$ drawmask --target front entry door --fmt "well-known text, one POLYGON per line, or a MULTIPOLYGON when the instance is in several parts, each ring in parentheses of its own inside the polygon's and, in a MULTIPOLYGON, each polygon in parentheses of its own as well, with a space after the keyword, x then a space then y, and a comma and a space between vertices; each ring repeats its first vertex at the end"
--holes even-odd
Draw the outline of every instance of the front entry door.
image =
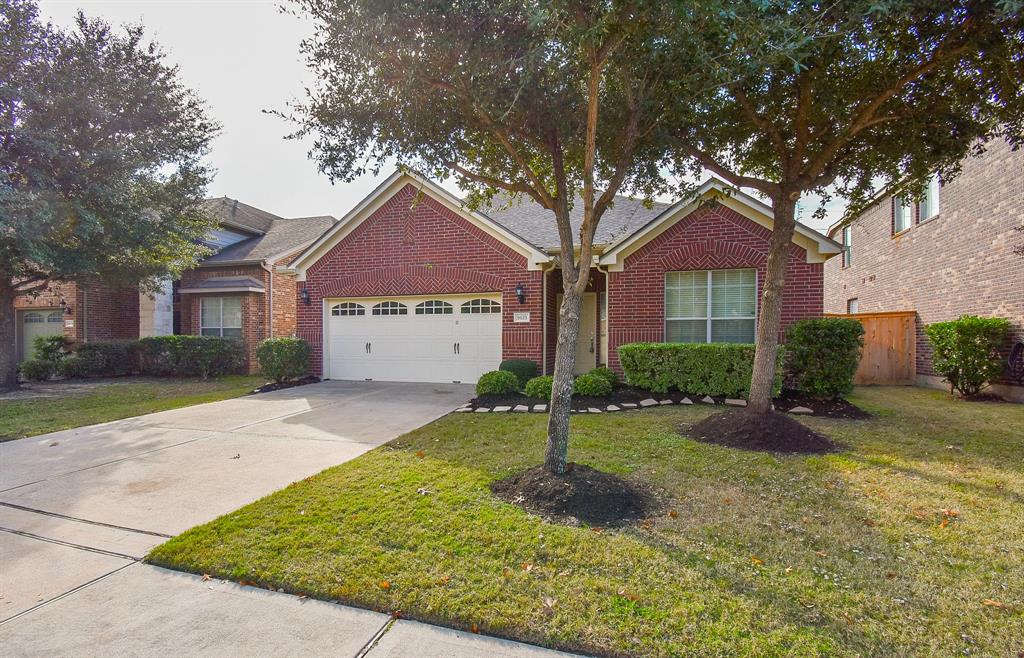
MULTIPOLYGON (((598 362, 597 350, 599 346, 599 338, 597 330, 597 293, 584 293, 581 310, 580 327, 575 353, 574 374, 584 374, 595 368, 598 362)), ((560 310, 562 301, 562 295, 558 295, 557 304, 560 310)))

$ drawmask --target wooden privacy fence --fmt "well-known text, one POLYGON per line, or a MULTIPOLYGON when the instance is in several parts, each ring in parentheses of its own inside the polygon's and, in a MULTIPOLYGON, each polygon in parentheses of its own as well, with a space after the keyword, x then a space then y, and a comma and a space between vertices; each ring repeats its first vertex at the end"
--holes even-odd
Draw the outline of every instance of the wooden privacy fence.
POLYGON ((916 376, 916 342, 915 311, 896 311, 890 312, 844 314, 825 314, 826 317, 840 317, 854 319, 860 322, 865 330, 864 345, 859 366, 854 378, 854 383, 858 385, 871 384, 881 385, 888 384, 913 384, 916 376))

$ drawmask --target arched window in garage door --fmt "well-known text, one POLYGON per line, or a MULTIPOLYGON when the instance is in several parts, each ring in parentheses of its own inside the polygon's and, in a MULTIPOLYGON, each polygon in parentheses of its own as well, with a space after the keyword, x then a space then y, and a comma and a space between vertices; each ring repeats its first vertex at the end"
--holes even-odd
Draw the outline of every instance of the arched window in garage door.
POLYGON ((408 307, 405 305, 396 301, 386 301, 377 304, 372 307, 372 315, 377 316, 406 315, 408 314, 408 307))
POLYGON ((346 302, 333 305, 331 308, 331 316, 363 316, 366 312, 365 307, 359 304, 350 302, 346 302))
POLYGON ((487 299, 474 299, 464 303, 461 306, 461 313, 466 314, 480 314, 501 313, 501 307, 500 303, 487 299))
POLYGON ((415 315, 449 315, 453 313, 453 308, 450 303, 440 300, 428 300, 418 304, 415 308, 415 315))

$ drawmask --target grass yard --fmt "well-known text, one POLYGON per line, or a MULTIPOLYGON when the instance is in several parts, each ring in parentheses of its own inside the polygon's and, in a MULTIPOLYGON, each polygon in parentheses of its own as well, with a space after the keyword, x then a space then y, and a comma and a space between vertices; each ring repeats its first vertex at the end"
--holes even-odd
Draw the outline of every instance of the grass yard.
POLYGON ((861 388, 852 401, 878 415, 870 420, 801 419, 846 446, 841 454, 777 457, 687 440, 678 430, 712 412, 700 405, 574 418, 571 460, 646 479, 676 499, 669 512, 645 525, 623 531, 551 525, 494 498, 488 483, 541 461, 545 434, 544 415, 452 414, 348 463, 321 473, 156 547, 148 559, 158 564, 386 611, 400 610, 404 616, 571 650, 620 655, 785 655, 1016 656, 1024 649, 1024 405, 953 402, 942 392, 909 388, 861 388))
POLYGON ((266 382, 265 376, 233 375, 208 380, 196 379, 134 379, 109 380, 110 383, 98 383, 92 388, 62 396, 22 398, 0 400, 0 441, 10 440, 170 409, 241 396, 266 382))

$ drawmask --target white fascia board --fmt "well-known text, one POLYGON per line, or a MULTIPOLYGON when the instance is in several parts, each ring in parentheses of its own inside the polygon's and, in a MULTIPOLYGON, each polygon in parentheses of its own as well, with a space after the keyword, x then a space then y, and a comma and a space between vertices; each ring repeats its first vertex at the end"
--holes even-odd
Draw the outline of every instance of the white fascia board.
POLYGON ((329 230, 306 249, 290 264, 289 269, 298 273, 298 281, 304 281, 307 269, 354 230, 408 183, 427 192, 437 201, 493 237, 526 257, 529 270, 541 270, 544 263, 551 259, 540 250, 480 213, 468 209, 454 196, 433 182, 415 174, 398 170, 385 180, 329 230))

